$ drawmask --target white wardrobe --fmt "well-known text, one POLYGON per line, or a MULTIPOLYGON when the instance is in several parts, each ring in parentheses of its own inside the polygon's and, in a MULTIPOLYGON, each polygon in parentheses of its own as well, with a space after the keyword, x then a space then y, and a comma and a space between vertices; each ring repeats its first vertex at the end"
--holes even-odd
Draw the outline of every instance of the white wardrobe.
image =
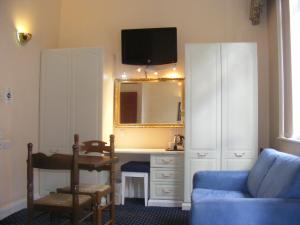
POLYGON ((188 208, 191 196, 193 175, 196 171, 215 170, 246 170, 251 168, 257 157, 258 153, 258 119, 257 78, 258 74, 257 69, 257 47, 255 43, 214 43, 210 44, 186 44, 186 102, 185 133, 186 137, 185 144, 185 184, 183 208, 188 208))
MULTIPOLYGON (((77 49, 60 49, 46 50, 42 52, 41 61, 40 102, 40 144, 39 149, 46 154, 61 153, 65 153, 72 154, 73 136, 77 132, 81 140, 101 139, 109 137, 103 137, 103 115, 102 104, 104 96, 103 79, 103 53, 101 49, 93 48, 81 48, 77 49)), ((69 172, 65 171, 56 171, 40 170, 40 194, 43 195, 55 190, 57 187, 61 187, 69 184, 69 172)), ((97 183, 101 180, 103 175, 93 172, 81 171, 81 182, 97 183)))

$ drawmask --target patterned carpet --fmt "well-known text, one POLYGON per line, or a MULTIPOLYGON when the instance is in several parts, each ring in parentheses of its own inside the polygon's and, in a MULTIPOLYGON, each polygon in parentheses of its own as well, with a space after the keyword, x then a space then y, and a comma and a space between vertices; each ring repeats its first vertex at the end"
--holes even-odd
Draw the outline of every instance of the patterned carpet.
MULTIPOLYGON (((144 203, 143 199, 126 199, 126 205, 122 206, 117 206, 116 215, 117 225, 188 225, 189 215, 189 211, 182 211, 181 208, 152 207, 144 207, 143 203, 144 203)), ((22 210, 0 221, 0 225, 26 225, 26 210, 22 210)), ((34 225, 49 225, 49 216, 45 215, 40 217, 36 219, 34 225)), ((88 225, 92 224, 88 221, 81 225, 88 225)))

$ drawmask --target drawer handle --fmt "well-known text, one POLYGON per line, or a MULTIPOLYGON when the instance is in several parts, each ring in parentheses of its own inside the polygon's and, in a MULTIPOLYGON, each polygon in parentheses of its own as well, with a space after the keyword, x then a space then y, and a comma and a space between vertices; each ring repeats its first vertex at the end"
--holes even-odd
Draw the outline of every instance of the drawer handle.
POLYGON ((240 158, 241 157, 242 157, 246 154, 244 153, 234 153, 235 156, 240 158))
POLYGON ((163 162, 168 164, 173 162, 173 160, 172 159, 166 160, 168 159, 162 159, 162 163, 163 162))
POLYGON ((171 191, 169 190, 163 189, 162 191, 165 193, 171 193, 171 191))
POLYGON ((198 158, 203 158, 207 156, 209 154, 207 153, 197 153, 198 158))
POLYGON ((171 177, 171 175, 169 174, 164 174, 163 172, 162 177, 167 178, 171 177))

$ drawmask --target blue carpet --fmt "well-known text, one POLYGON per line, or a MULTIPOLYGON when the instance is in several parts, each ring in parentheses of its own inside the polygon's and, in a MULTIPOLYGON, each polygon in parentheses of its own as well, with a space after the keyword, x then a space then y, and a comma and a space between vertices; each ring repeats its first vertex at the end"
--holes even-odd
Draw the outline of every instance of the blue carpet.
MULTIPOLYGON (((126 199, 126 205, 116 207, 116 217, 117 225, 188 225, 189 211, 182 211, 181 208, 154 207, 144 207, 144 199, 126 199)), ((26 220, 27 216, 26 210, 22 210, 0 221, 0 225, 26 225, 26 220)), ((34 225, 49 225, 49 215, 45 215, 38 218, 34 220, 34 225)), ((88 222, 82 223, 82 225, 89 225, 92 223, 88 222)))

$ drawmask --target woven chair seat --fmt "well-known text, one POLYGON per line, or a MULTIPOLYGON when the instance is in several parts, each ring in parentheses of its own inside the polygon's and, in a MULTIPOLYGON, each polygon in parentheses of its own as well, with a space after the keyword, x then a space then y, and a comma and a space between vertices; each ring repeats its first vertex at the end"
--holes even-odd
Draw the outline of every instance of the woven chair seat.
MULTIPOLYGON (((50 194, 34 201, 34 204, 38 206, 48 206, 67 207, 72 207, 72 194, 58 193, 52 193, 50 194)), ((78 195, 79 202, 79 206, 81 206, 90 202, 91 201, 91 197, 87 195, 78 195)))
MULTIPOLYGON (((97 192, 105 192, 110 190, 110 185, 94 184, 80 184, 79 187, 79 193, 94 194, 97 192)), ((70 187, 66 187, 62 188, 59 188, 57 192, 68 193, 70 192, 70 187)))

